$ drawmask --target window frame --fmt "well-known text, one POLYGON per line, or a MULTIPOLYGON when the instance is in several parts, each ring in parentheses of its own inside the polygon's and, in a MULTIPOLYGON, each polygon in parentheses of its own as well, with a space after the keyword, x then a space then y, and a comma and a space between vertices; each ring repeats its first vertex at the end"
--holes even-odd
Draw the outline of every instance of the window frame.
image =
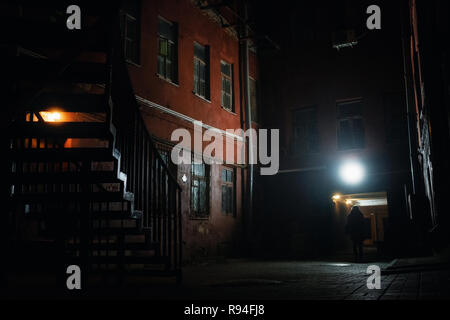
POLYGON ((141 55, 140 51, 141 47, 141 28, 140 24, 141 20, 141 5, 140 1, 136 1, 136 16, 134 16, 134 12, 130 12, 125 8, 121 8, 120 12, 121 14, 122 32, 122 36, 123 52, 126 62, 140 67, 140 59, 141 55), (133 21, 136 26, 136 39, 129 38, 127 35, 127 31, 128 21, 133 21), (129 57, 127 53, 127 48, 130 46, 127 46, 128 41, 135 44, 135 57, 129 57))
POLYGON ((341 100, 336 102, 337 122, 337 148, 339 151, 358 150, 364 149, 366 146, 366 140, 364 123, 363 110, 363 98, 354 98, 356 99, 341 100), (341 130, 341 122, 343 122, 347 120, 350 124, 350 128, 352 141, 351 146, 347 147, 342 145, 341 139, 342 135, 341 130), (352 104, 355 103, 360 103, 361 106, 360 115, 342 116, 340 114, 340 106, 345 105, 352 104), (363 132, 362 141, 362 146, 356 146, 355 137, 355 132, 354 127, 355 120, 361 120, 363 132))
MULTIPOLYGON (((202 161, 201 163, 194 163, 194 154, 192 157, 190 168, 191 172, 190 191, 190 219, 209 219, 210 215, 211 207, 210 209, 211 180, 210 176, 211 172, 210 166, 202 161), (198 199, 200 199, 200 189, 201 181, 205 181, 206 186, 205 195, 205 199, 206 203, 205 204, 206 212, 201 212, 200 210, 196 211, 195 210, 193 202, 193 193, 194 181, 198 181, 198 199), (204 176, 199 176, 195 175, 194 170, 194 165, 203 165, 205 172, 204 176)), ((199 201, 199 203, 199 209, 201 206, 199 201)))
POLYGON ((173 22, 161 16, 158 16, 157 44, 157 76, 171 83, 178 84, 178 24, 175 22, 173 22), (161 56, 160 53, 160 47, 161 40, 167 41, 167 49, 169 52, 169 47, 172 46, 172 57, 170 57, 171 67, 172 68, 171 73, 172 73, 170 77, 166 75, 160 73, 159 66, 159 58, 163 57, 164 61, 164 67, 165 73, 167 70, 167 56, 161 56), (174 40, 169 39, 164 36, 160 33, 159 26, 160 20, 170 25, 174 34, 173 33, 174 40))
POLYGON ((210 66, 209 62, 210 58, 210 51, 208 45, 203 45, 198 42, 194 41, 194 46, 193 65, 194 69, 193 72, 193 93, 198 96, 209 101, 210 99, 210 79, 209 81, 210 66), (200 65, 204 65, 204 87, 205 89, 204 96, 200 91, 201 86, 200 86, 202 78, 200 76, 200 68, 196 69, 196 61, 200 65), (195 55, 195 46, 197 45, 203 47, 205 54, 204 60, 200 59, 202 58, 195 55), (196 82, 196 76, 198 80, 198 85, 196 82), (198 92, 196 89, 197 86, 198 92), (198 75, 197 73, 198 70, 198 75))
POLYGON ((221 80, 221 107, 226 110, 231 112, 235 112, 234 97, 234 81, 233 64, 229 63, 225 60, 221 60, 220 62, 221 80), (224 102, 223 97, 224 93, 228 95, 230 100, 230 104, 229 108, 224 105, 224 102), (230 91, 229 93, 225 91, 224 90, 224 85, 223 87, 224 79, 229 81, 230 85, 230 91), (230 72, 230 74, 228 75, 222 72, 222 65, 226 65, 229 66, 230 72))
POLYGON ((220 173, 221 173, 220 177, 221 181, 221 212, 223 215, 236 217, 236 168, 226 166, 222 166, 220 173), (226 188, 230 188, 231 190, 231 212, 225 211, 223 205, 224 187, 226 188), (231 181, 223 180, 223 173, 224 171, 229 172, 231 172, 231 181))

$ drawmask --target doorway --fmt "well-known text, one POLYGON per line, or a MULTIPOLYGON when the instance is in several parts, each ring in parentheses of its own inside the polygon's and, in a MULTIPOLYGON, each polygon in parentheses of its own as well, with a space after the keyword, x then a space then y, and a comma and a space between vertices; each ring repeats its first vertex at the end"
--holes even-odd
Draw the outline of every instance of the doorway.
MULTIPOLYGON (((381 192, 375 192, 352 194, 337 194, 333 196, 333 200, 337 212, 336 213, 339 217, 340 224, 339 229, 344 228, 347 220, 347 217, 353 206, 357 205, 364 216, 366 224, 364 246, 369 247, 376 247, 378 251, 383 245, 387 228, 389 216, 387 197, 387 193, 383 191, 381 192)), ((349 239, 345 239, 347 249, 349 247, 350 243, 349 239)))

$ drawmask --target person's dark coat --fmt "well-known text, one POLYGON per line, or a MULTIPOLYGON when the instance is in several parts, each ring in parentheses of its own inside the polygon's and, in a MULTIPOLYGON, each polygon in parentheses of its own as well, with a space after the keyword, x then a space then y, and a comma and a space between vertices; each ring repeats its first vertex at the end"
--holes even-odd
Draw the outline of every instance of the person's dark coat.
POLYGON ((364 221, 364 217, 359 208, 355 206, 356 207, 353 207, 350 214, 348 215, 347 220, 346 231, 349 235, 352 241, 357 241, 355 242, 363 241, 364 239, 364 229, 365 225, 364 221))

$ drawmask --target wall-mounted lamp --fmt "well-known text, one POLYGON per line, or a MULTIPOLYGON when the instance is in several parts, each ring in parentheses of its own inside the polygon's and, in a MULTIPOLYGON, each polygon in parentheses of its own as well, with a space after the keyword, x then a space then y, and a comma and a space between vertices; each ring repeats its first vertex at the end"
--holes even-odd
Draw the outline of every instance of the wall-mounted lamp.
POLYGON ((336 194, 332 196, 332 199, 334 200, 338 200, 342 197, 338 194, 336 194))
POLYGON ((360 183, 363 179, 365 175, 365 171, 363 166, 360 163, 356 162, 347 162, 342 165, 339 170, 339 174, 341 178, 345 183, 350 184, 356 184, 360 183))

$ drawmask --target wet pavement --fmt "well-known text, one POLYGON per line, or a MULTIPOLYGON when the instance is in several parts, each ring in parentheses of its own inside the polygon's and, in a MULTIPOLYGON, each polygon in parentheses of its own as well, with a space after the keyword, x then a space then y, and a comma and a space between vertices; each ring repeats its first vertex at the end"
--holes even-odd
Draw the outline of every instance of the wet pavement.
MULTIPOLYGON (((450 268, 441 268, 437 270, 423 270, 419 269, 408 272, 381 274, 381 289, 368 289, 367 280, 370 275, 367 271, 368 266, 374 265, 378 266, 383 270, 389 265, 390 260, 377 259, 377 257, 366 258, 366 262, 358 263, 351 262, 351 256, 342 256, 314 261, 269 261, 238 259, 216 261, 194 265, 186 266, 183 271, 183 285, 176 286, 174 279, 161 279, 156 285, 154 280, 141 277, 128 279, 123 288, 112 287, 106 290, 84 292, 81 298, 109 298, 132 299, 139 298, 157 300, 308 300, 381 300, 450 299, 450 268)), ((39 291, 28 291, 30 297, 37 295, 43 298, 39 291)))

